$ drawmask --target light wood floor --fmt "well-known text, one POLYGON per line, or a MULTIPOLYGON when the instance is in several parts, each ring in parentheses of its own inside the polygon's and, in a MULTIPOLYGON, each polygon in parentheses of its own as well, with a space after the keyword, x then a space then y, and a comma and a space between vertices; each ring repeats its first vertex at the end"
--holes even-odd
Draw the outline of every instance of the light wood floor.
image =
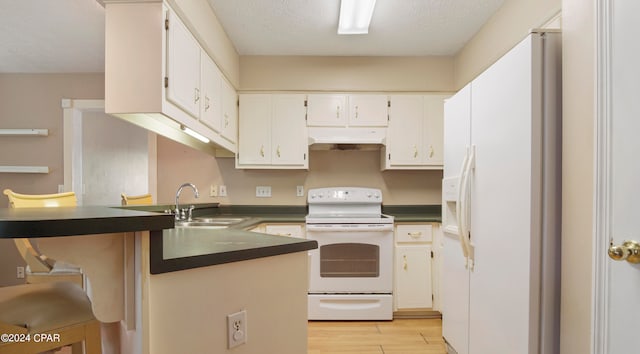
POLYGON ((343 321, 339 322, 327 321, 309 321, 308 326, 308 354, 441 354, 447 354, 442 336, 442 325, 440 319, 397 319, 392 321, 375 321, 357 322, 343 321))

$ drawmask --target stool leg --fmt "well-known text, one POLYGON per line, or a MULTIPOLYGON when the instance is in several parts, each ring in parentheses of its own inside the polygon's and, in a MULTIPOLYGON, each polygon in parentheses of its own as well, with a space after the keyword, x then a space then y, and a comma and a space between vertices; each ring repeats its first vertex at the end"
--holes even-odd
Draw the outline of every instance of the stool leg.
POLYGON ((85 346, 86 354, 102 354, 101 344, 100 323, 97 321, 89 324, 85 326, 85 346))
POLYGON ((71 353, 74 354, 83 354, 83 347, 82 342, 77 342, 72 344, 71 345, 71 353))

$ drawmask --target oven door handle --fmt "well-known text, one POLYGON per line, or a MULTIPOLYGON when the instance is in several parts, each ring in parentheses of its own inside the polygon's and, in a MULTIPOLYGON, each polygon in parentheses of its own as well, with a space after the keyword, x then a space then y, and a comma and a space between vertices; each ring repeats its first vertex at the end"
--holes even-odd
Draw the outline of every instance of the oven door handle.
POLYGON ((393 224, 388 224, 371 226, 361 225, 354 226, 348 225, 314 225, 306 224, 306 231, 321 232, 370 232, 389 231, 393 231, 393 224))

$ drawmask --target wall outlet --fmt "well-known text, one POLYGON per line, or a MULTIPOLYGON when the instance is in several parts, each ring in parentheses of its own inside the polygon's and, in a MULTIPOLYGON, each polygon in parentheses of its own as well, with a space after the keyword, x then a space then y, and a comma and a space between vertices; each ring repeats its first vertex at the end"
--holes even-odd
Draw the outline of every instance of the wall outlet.
POLYGON ((217 197, 218 195, 218 188, 217 186, 212 184, 210 187, 210 197, 217 197))
POLYGON ((271 186, 257 186, 256 189, 256 197, 271 197, 271 186))
POLYGON ((242 310, 242 311, 228 315, 227 316, 228 340, 228 347, 229 349, 245 343, 247 342, 247 317, 246 310, 242 310))
POLYGON ((220 185, 219 188, 219 193, 218 193, 220 197, 226 197, 227 195, 227 190, 225 185, 220 185))
POLYGON ((25 277, 25 267, 19 266, 18 265, 17 270, 16 277, 19 279, 24 279, 25 277))
POLYGON ((58 186, 58 193, 63 193, 64 191, 64 186, 65 185, 61 184, 59 185, 58 186))
POLYGON ((300 185, 299 185, 297 186, 296 187, 296 196, 300 197, 304 197, 304 186, 300 185))

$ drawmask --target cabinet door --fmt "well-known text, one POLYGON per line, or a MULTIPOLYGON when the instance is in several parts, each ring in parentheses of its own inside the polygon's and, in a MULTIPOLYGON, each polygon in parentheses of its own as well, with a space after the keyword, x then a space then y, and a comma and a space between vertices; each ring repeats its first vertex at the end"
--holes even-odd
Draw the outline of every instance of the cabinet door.
POLYGON ((221 130, 221 135, 228 140, 234 143, 237 142, 238 136, 238 96, 234 88, 226 80, 222 79, 222 107, 221 130))
POLYGON ((396 290, 394 295, 397 309, 431 308, 433 304, 432 299, 431 260, 431 245, 398 245, 396 248, 396 269, 395 274, 396 290))
POLYGON ((428 165, 443 165, 443 160, 444 156, 443 152, 444 128, 443 130, 444 120, 444 100, 450 95, 428 95, 424 97, 424 109, 425 119, 423 129, 424 129, 423 154, 423 162, 428 165))
POLYGON ((395 95, 390 97, 391 103, 391 107, 389 107, 389 124, 387 132, 387 154, 386 158, 389 165, 421 165, 423 158, 422 153, 423 139, 424 107, 423 95, 395 95))
POLYGON ((271 149, 273 165, 305 165, 307 160, 308 148, 305 118, 305 108, 304 104, 305 96, 298 94, 293 94, 289 95, 273 95, 273 110, 271 130, 272 138, 272 144, 271 149))
POLYGON ((262 165, 271 163, 271 114, 272 108, 271 95, 267 94, 248 94, 244 95, 240 95, 239 120, 239 130, 240 130, 238 150, 238 165, 262 165))
POLYGON ((222 109, 221 84, 221 75, 217 67, 211 58, 203 51, 201 51, 201 93, 200 118, 201 122, 219 133, 221 126, 222 109))
POLYGON ((388 120, 388 97, 385 95, 350 95, 348 99, 349 101, 349 126, 387 126, 388 120))
POLYGON ((346 110, 346 95, 316 94, 310 94, 307 99, 307 126, 346 126, 347 121, 346 110))
POLYGON ((168 85, 166 93, 168 100, 182 109, 194 117, 198 117, 200 108, 200 48, 197 42, 186 27, 174 13, 169 10, 169 27, 167 35, 167 56, 166 60, 167 70, 168 85))

